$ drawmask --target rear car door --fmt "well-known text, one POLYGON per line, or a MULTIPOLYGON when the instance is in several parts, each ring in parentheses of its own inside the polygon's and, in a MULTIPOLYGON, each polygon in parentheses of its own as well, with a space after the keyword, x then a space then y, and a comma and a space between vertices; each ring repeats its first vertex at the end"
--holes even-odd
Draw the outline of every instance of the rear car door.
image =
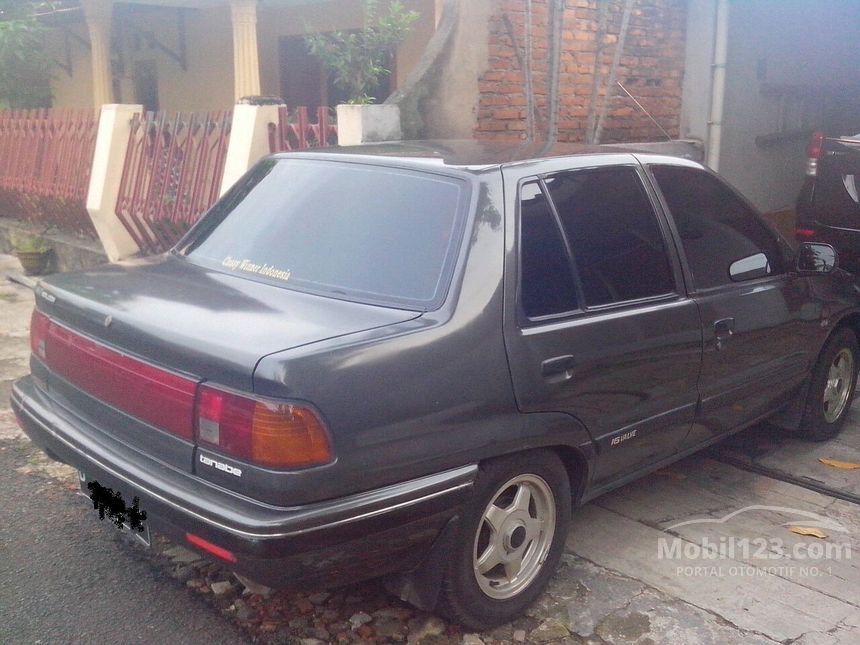
POLYGON ((593 483, 600 484, 674 454, 691 427, 698 395, 696 387, 701 357, 701 326, 696 306, 685 294, 680 268, 636 162, 626 156, 627 164, 611 163, 611 157, 589 158, 589 168, 514 178, 506 168, 506 179, 517 198, 508 206, 515 214, 514 252, 506 264, 506 284, 516 306, 506 308, 506 341, 518 404, 523 412, 558 411, 572 415, 589 429, 598 451, 593 483))
POLYGON ((811 328, 804 320, 817 322, 818 312, 809 309, 810 294, 807 281, 788 271, 791 252, 784 241, 764 223, 748 204, 717 176, 701 168, 676 165, 650 165, 649 169, 665 202, 686 265, 694 299, 699 307, 703 326, 704 352, 699 386, 701 401, 698 418, 685 445, 695 445, 740 426, 754 421, 787 401, 805 376, 811 349, 815 344, 809 335, 811 328))

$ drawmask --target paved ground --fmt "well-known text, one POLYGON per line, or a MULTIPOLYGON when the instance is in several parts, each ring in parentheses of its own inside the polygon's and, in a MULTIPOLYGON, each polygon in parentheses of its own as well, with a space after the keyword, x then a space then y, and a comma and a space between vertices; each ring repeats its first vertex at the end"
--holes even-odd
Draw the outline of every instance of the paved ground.
MULTIPOLYGON (((74 490, 74 472, 42 457, 18 431, 6 402, 9 382, 27 370, 27 328, 33 299, 27 290, 0 282, 0 607, 0 642, 249 641, 302 644, 367 642, 478 643, 516 642, 609 643, 859 643, 860 635, 860 471, 828 466, 819 459, 860 463, 860 404, 856 405, 848 426, 838 441, 811 445, 761 427, 747 431, 705 454, 695 456, 608 495, 577 511, 561 569, 536 605, 514 623, 485 634, 467 634, 433 616, 413 610, 386 595, 376 582, 328 592, 278 593, 266 598, 245 589, 219 566, 208 564, 191 552, 161 540, 149 551, 131 544, 109 526, 99 522, 74 490), (823 537, 801 536, 792 530, 818 530, 823 537)), ((14 259, 0 255, 0 275, 14 266, 14 259)))
POLYGON ((29 451, 2 444, 0 451, 0 488, 3 492, 0 504, 0 643, 57 643, 73 641, 89 643, 129 642, 164 643, 175 642, 178 627, 185 643, 242 643, 247 638, 240 629, 151 564, 141 551, 124 544, 118 531, 94 521, 84 506, 85 500, 69 491, 69 487, 37 471, 30 473, 29 451))

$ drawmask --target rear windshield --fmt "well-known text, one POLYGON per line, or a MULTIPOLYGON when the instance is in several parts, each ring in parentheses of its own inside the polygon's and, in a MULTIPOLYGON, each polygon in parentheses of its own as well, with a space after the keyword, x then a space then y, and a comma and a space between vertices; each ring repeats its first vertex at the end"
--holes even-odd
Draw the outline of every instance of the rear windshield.
POLYGON ((338 298, 420 310, 433 309, 444 299, 461 233, 468 190, 467 182, 453 177, 373 165, 303 159, 272 159, 261 162, 219 201, 177 250, 194 262, 251 279, 338 298))

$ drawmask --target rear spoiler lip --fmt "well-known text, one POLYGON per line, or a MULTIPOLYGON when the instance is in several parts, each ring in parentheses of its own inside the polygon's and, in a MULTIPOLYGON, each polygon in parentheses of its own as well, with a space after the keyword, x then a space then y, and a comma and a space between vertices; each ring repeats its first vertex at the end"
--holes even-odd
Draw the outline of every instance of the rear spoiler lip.
POLYGON ((11 282, 16 283, 35 291, 38 284, 38 281, 17 272, 8 272, 6 275, 6 279, 11 282))

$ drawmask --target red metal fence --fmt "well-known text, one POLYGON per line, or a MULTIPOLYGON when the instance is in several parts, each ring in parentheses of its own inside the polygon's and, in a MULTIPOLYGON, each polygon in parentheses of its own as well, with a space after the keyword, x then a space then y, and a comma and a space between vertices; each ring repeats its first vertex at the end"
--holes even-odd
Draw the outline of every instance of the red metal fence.
POLYGON ((297 107, 291 115, 287 106, 280 106, 278 112, 279 122, 269 124, 269 145, 271 153, 337 145, 337 127, 334 119, 332 119, 330 108, 323 106, 316 109, 316 123, 310 122, 308 107, 297 107))
POLYGON ((150 113, 134 116, 116 209, 117 214, 144 253, 160 253, 171 247, 218 198, 226 157, 233 114, 228 111, 205 113, 150 113))
POLYGON ((85 207, 98 125, 98 114, 97 110, 37 109, 33 110, 0 110, 0 216, 19 218, 47 228, 56 227, 68 232, 95 237, 95 232, 85 207))

